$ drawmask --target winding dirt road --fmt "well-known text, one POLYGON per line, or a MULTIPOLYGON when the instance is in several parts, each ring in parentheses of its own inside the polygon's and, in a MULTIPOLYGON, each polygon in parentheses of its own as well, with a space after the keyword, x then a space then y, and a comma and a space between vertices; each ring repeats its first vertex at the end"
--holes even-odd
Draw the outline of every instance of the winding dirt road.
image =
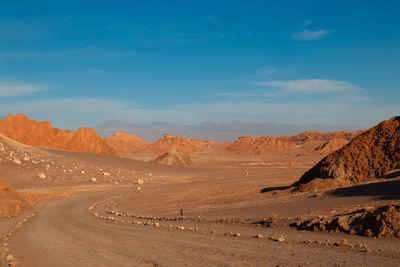
MULTIPOLYGON (((345 248, 331 247, 303 244, 302 240, 327 238, 322 233, 304 232, 285 229, 286 238, 284 242, 275 242, 267 238, 272 234, 278 234, 284 230, 259 227, 252 225, 226 225, 197 223, 193 222, 193 227, 198 227, 204 231, 184 231, 174 228, 149 226, 133 224, 122 224, 96 217, 88 212, 88 207, 94 203, 113 196, 133 192, 136 188, 86 194, 47 202, 40 210, 37 215, 28 220, 21 228, 15 231, 9 241, 9 249, 22 265, 29 266, 278 266, 397 266, 399 257, 389 257, 383 253, 366 253, 345 248), (240 232, 240 236, 224 235, 224 231, 240 232), (254 238, 253 234, 261 233, 265 238, 254 238), (211 228, 216 229, 216 233, 209 233, 211 228)), ((331 238, 344 238, 340 235, 331 238)))

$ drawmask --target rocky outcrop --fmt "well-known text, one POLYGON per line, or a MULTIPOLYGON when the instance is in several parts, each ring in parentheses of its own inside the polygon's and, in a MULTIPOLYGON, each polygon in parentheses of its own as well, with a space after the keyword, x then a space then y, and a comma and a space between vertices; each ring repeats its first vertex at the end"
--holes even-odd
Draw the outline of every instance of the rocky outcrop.
POLYGON ((340 185, 356 184, 378 176, 380 176, 393 169, 400 167, 400 117, 394 117, 390 119, 382 122, 354 139, 348 144, 341 149, 327 156, 311 169, 304 174, 294 185, 298 189, 302 190, 306 188, 306 184, 317 181, 322 187, 325 179, 331 186, 340 185))
POLYGON ((26 115, 22 114, 14 115, 10 114, 5 120, 0 120, 0 133, 14 140, 24 144, 36 147, 62 149, 72 151, 93 153, 111 155, 116 155, 115 150, 99 137, 96 131, 90 128, 83 127, 76 131, 62 130, 52 127, 51 123, 47 121, 40 122, 29 119, 26 115))
POLYGON ((162 138, 154 143, 150 144, 149 146, 145 147, 144 151, 151 152, 158 152, 163 153, 168 152, 174 150, 185 153, 200 152, 205 151, 214 142, 210 141, 207 141, 191 139, 184 138, 173 136, 166 133, 162 138))
POLYGON ((298 147, 306 143, 319 141, 320 142, 327 142, 331 140, 339 139, 349 141, 363 132, 359 130, 354 132, 349 132, 345 131, 328 133, 312 132, 307 132, 300 134, 287 136, 275 137, 264 136, 258 137, 241 137, 237 140, 225 148, 228 151, 239 153, 266 154, 270 152, 276 152, 294 148, 298 147))
POLYGON ((300 230, 325 231, 341 231, 350 234, 355 234, 373 237, 400 237, 400 205, 395 205, 393 204, 379 207, 359 210, 349 213, 337 215, 333 217, 322 217, 322 216, 311 219, 298 219, 292 226, 296 227, 300 230))
POLYGON ((109 138, 103 138, 104 141, 117 152, 118 155, 124 154, 133 153, 141 149, 150 144, 150 143, 133 134, 129 134, 118 132, 116 133, 115 133, 113 137, 109 138))
POLYGON ((25 203, 26 202, 21 194, 10 184, 7 181, 0 179, 0 217, 15 216, 17 216, 20 212, 22 208, 25 203))
POLYGON ((280 151, 290 148, 296 147, 296 142, 284 140, 278 137, 271 137, 266 136, 262 137, 241 137, 236 141, 228 146, 225 150, 237 153, 265 154, 269 152, 273 152, 280 151))
POLYGON ((183 166, 189 166, 193 164, 193 163, 190 157, 187 153, 180 152, 175 150, 171 150, 171 151, 163 153, 155 159, 154 158, 153 162, 166 165, 183 166))

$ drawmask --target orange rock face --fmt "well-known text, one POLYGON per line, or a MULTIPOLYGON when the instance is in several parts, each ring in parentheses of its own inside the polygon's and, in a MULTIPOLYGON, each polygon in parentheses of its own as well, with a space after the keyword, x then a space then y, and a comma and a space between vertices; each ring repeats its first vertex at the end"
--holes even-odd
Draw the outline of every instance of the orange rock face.
POLYGON ((228 146, 225 150, 237 153, 246 153, 261 154, 265 154, 271 152, 281 151, 285 149, 295 147, 297 142, 292 142, 284 140, 278 137, 271 137, 265 136, 263 137, 241 137, 236 141, 228 146))
POLYGON ((96 131, 90 128, 83 127, 76 131, 62 130, 52 127, 51 123, 47 121, 39 122, 34 120, 30 120, 25 114, 19 114, 15 116, 11 114, 4 120, 0 120, 0 133, 18 142, 36 147, 61 149, 79 152, 84 152, 111 155, 116 155, 115 150, 99 137, 96 131))
POLYGON ((354 184, 365 181, 369 178, 373 178, 384 174, 389 171, 400 167, 400 116, 382 122, 354 139, 348 144, 341 149, 329 155, 323 159, 315 166, 304 174, 293 186, 300 187, 315 180, 321 182, 325 181, 334 182, 341 185, 348 184, 354 184))
POLYGON ((184 138, 173 136, 166 133, 161 139, 151 144, 144 149, 146 151, 153 152, 157 152, 164 153, 173 150, 186 153, 199 152, 203 151, 209 147, 213 142, 211 141, 207 141, 191 139, 184 138))
POLYGON ((141 149, 150 144, 150 143, 146 141, 135 135, 122 133, 120 132, 116 132, 113 137, 109 138, 103 138, 104 141, 118 153, 116 154, 122 154, 135 152, 141 149))

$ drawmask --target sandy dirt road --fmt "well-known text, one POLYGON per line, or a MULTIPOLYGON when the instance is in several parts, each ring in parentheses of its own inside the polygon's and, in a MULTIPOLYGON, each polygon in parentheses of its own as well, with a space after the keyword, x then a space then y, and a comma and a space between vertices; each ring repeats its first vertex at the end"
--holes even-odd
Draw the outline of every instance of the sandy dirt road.
MULTIPOLYGON (((325 240, 327 234, 284 229, 256 228, 252 225, 206 225, 193 223, 193 227, 216 228, 218 232, 212 235, 208 230, 197 232, 130 224, 120 224, 110 221, 99 219, 88 212, 88 207, 95 202, 117 195, 132 192, 135 188, 103 192, 99 192, 75 196, 63 199, 49 201, 42 206, 37 215, 28 220, 21 228, 15 231, 9 241, 10 252, 16 257, 22 266, 279 266, 398 266, 400 258, 381 253, 366 253, 345 248, 307 245, 302 244, 302 240, 313 239, 325 240), (275 242, 266 238, 272 234, 279 234, 285 230, 286 240, 282 242, 275 242), (241 232, 241 237, 226 236, 222 233, 226 231, 241 232), (265 238, 259 239, 251 237, 260 232, 265 238)), ((338 239, 348 236, 338 234, 329 238, 338 239)))

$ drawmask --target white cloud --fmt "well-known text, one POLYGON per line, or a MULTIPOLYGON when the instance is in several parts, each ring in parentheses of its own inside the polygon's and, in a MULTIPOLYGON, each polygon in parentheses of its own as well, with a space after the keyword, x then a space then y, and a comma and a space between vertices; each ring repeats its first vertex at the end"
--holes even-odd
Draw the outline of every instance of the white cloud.
POLYGON ((15 83, 10 82, 0 81, 0 97, 9 97, 20 96, 45 90, 47 89, 45 86, 33 84, 21 83, 15 83))
POLYGON ((301 94, 316 94, 338 92, 355 92, 361 90, 351 83, 346 81, 342 81, 322 79, 299 79, 301 80, 297 80, 281 81, 283 80, 274 81, 256 82, 253 84, 264 86, 276 88, 282 93, 301 94))
POLYGON ((308 20, 304 22, 303 25, 306 26, 310 25, 312 22, 311 20, 308 20))
POLYGON ((306 41, 313 40, 317 40, 325 37, 331 33, 332 31, 331 31, 323 29, 319 30, 313 31, 308 30, 304 30, 296 33, 292 35, 292 38, 296 40, 306 41))

